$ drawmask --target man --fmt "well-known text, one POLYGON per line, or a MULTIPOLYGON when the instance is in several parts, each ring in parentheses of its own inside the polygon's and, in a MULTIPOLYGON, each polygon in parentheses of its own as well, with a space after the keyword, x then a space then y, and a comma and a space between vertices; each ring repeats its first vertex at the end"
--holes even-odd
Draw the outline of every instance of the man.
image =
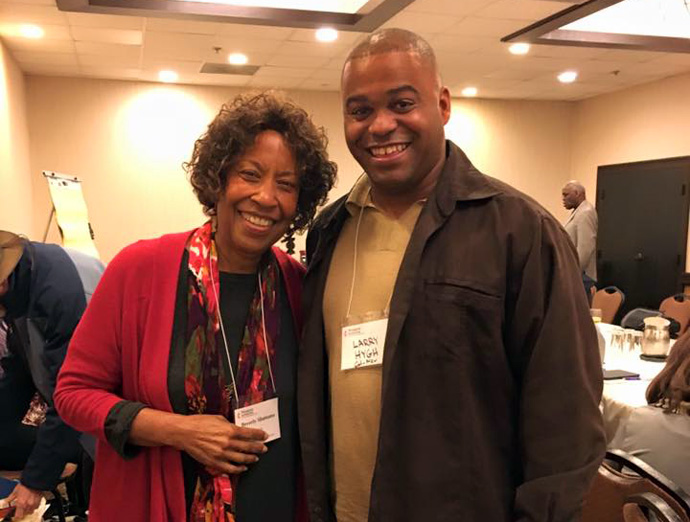
POLYGON ((57 414, 52 401, 57 375, 64 359, 70 339, 104 268, 101 262, 83 254, 54 245, 30 242, 10 232, 0 230, 0 317, 7 327, 7 348, 10 355, 1 361, 5 372, 0 383, 0 399, 3 406, 0 439, 0 467, 23 467, 20 483, 7 498, 16 509, 16 518, 32 513, 39 504, 42 492, 54 489, 67 463, 77 461, 80 453, 78 433, 64 424, 57 414), (35 391, 47 404, 45 419, 36 430, 22 423, 22 418, 35 391))
POLYGON ((374 32, 348 55, 342 75, 345 135, 350 151, 365 171, 349 194, 322 211, 307 239, 309 264, 304 291, 306 319, 298 373, 299 419, 311 522, 508 521, 569 521, 576 518, 585 493, 606 449, 598 403, 603 383, 595 333, 583 294, 572 290, 581 284, 574 250, 559 224, 535 202, 508 186, 477 171, 458 147, 445 140, 443 128, 452 110, 449 91, 441 85, 433 52, 425 41, 409 31, 391 29, 374 32))
POLYGON ((580 183, 574 180, 567 183, 562 190, 562 201, 565 208, 573 211, 565 223, 564 227, 576 248, 580 267, 583 273, 595 283, 597 279, 596 262, 596 244, 598 224, 597 213, 593 205, 586 200, 585 187, 580 183))

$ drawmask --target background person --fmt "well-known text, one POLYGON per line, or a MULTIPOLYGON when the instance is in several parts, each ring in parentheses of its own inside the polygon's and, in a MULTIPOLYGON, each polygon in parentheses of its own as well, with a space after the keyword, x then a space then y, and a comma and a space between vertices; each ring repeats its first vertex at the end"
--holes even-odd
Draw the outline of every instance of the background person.
POLYGON ((7 231, 0 231, 0 317, 0 326, 5 330, 7 354, 2 360, 3 375, 0 379, 0 467, 4 469, 22 469, 20 483, 7 499, 16 507, 16 518, 31 513, 38 507, 42 493, 55 488, 68 462, 81 462, 80 434, 64 423, 54 408, 53 398, 57 376, 66 355, 69 342, 104 268, 100 261, 73 250, 56 245, 33 242, 7 231), (38 411, 33 420, 24 419, 28 410, 38 411), (44 403, 44 408, 29 406, 44 403), (36 395, 41 398, 31 402, 36 395))
POLYGON ((670 352, 664 368, 650 383, 646 392, 647 406, 634 408, 604 396, 602 403, 609 448, 620 449, 644 461, 673 481, 685 491, 690 493, 690 331, 677 340, 670 352))
POLYGON ((592 204, 586 200, 585 187, 580 183, 574 180, 567 183, 562 190, 563 207, 573 211, 563 226, 576 248, 580 267, 584 275, 586 290, 589 293, 589 287, 597 284, 596 251, 598 224, 598 218, 596 210, 592 204))

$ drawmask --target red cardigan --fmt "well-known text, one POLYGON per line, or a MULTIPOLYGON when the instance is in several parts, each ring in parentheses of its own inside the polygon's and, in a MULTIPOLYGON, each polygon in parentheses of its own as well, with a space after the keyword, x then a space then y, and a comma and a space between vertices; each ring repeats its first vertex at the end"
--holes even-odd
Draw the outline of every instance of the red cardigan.
MULTIPOLYGON (((191 232, 186 232, 138 242, 125 248, 109 264, 87 309, 73 336, 58 379, 54 400, 60 416, 77 430, 93 434, 98 438, 97 459, 91 494, 89 519, 94 522, 109 521, 146 522, 180 522, 186 520, 183 475, 179 451, 170 447, 145 448, 132 460, 123 460, 107 442, 104 433, 104 422, 112 407, 123 399, 142 402, 158 410, 171 412, 167 382, 177 282, 185 244, 191 232)), ((298 335, 301 331, 301 284, 304 268, 287 254, 274 247, 284 280, 298 335)))

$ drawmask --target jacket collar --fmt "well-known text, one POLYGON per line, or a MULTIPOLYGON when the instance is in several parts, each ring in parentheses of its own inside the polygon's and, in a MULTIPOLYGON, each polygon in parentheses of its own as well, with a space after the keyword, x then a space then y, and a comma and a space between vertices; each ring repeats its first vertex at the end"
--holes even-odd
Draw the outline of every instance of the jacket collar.
POLYGON ((434 192, 436 203, 442 215, 447 216, 451 214, 458 201, 472 201, 490 198, 500 193, 499 189, 484 175, 474 167, 464 152, 451 141, 446 140, 446 160, 434 192))
POLYGON ((589 203, 588 204, 587 200, 583 200, 575 209, 573 209, 564 226, 571 222, 579 211, 586 209, 589 203))

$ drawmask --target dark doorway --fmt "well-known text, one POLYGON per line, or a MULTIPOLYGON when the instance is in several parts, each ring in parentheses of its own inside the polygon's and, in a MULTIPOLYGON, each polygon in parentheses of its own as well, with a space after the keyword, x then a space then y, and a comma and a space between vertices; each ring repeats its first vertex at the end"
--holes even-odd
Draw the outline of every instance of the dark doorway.
POLYGON ((685 269, 689 203, 690 157, 658 160, 598 167, 596 208, 599 216, 598 243, 598 288, 614 284, 625 293, 626 298, 618 318, 631 309, 641 307, 657 309, 662 299, 682 291, 681 277, 685 269))

